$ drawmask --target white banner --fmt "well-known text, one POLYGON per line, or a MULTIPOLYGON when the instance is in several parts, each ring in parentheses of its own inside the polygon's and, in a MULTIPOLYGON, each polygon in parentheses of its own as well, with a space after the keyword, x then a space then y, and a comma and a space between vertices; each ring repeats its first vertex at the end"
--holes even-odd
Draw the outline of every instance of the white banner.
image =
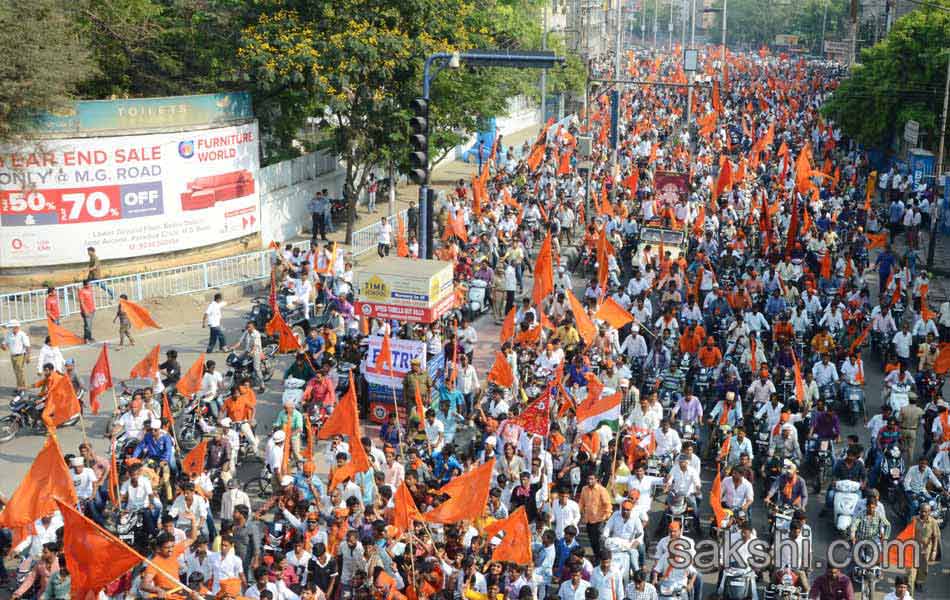
POLYGON ((381 348, 382 336, 371 336, 369 340, 368 352, 361 366, 361 370, 369 383, 391 387, 400 387, 402 380, 411 368, 410 361, 414 359, 420 359, 420 367, 424 370, 426 366, 426 344, 421 341, 390 339, 393 362, 392 377, 388 369, 379 372, 374 369, 381 348))
POLYGON ((258 127, 256 122, 246 125, 160 134, 41 141, 31 152, 8 148, 0 149, 0 267, 38 266, 86 262, 86 247, 95 247, 100 258, 106 260, 149 255, 204 246, 258 232, 259 228, 260 192, 258 127))

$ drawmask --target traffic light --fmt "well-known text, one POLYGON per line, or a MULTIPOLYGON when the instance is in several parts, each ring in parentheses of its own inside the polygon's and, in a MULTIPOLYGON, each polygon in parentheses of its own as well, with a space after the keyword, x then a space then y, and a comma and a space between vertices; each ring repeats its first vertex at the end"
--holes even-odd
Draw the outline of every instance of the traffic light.
POLYGON ((409 177, 416 183, 422 185, 427 182, 428 166, 428 101, 423 98, 417 98, 412 101, 411 105, 414 116, 410 120, 411 129, 410 142, 412 149, 409 159, 410 163, 409 177))

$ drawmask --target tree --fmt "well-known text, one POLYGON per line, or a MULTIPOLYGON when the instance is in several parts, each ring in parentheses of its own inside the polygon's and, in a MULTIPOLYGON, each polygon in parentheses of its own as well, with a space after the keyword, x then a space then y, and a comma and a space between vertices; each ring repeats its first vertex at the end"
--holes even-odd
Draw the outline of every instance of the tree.
POLYGON ((860 60, 849 79, 844 80, 823 108, 823 114, 835 120, 847 134, 865 146, 872 147, 888 144, 909 119, 918 121, 922 130, 938 133, 927 137, 929 147, 936 148, 948 59, 950 55, 946 48, 946 40, 950 39, 950 12, 934 8, 922 7, 904 16, 895 23, 889 35, 877 45, 862 50, 860 60))
POLYGON ((98 72, 80 85, 80 93, 87 98, 104 98, 112 96, 146 97, 216 92, 239 89, 241 84, 237 77, 235 50, 240 42, 241 31, 250 15, 246 0, 205 0, 201 2, 169 2, 165 0, 77 0, 74 8, 78 24, 99 66, 98 72))
MULTIPOLYGON (((371 169, 378 165, 402 165, 407 155, 409 103, 422 92, 422 69, 425 57, 433 53, 497 47, 518 48, 523 41, 519 31, 526 16, 507 22, 497 10, 506 8, 492 0, 443 0, 436 4, 425 0, 260 0, 255 4, 256 16, 244 32, 237 56, 243 73, 254 86, 256 110, 265 132, 265 162, 299 153, 297 133, 308 117, 313 117, 321 136, 316 146, 340 156, 345 168, 344 194, 349 203, 347 242, 351 239, 356 203, 366 186, 371 169)), ((476 129, 478 117, 504 113, 506 98, 517 92, 518 84, 511 74, 496 68, 471 69, 445 70, 434 82, 430 105, 431 140, 430 153, 434 157, 452 147, 476 129)))
POLYGON ((67 3, 51 0, 0 0, 0 52, 5 57, 0 63, 0 142, 9 143, 31 137, 37 115, 44 112, 53 112, 66 107, 79 82, 93 73, 95 66, 83 41, 80 36, 67 3))

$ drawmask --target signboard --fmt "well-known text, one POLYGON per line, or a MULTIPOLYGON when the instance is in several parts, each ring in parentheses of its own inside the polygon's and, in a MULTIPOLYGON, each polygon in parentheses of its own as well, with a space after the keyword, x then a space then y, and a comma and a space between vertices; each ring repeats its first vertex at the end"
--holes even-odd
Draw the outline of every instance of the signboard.
MULTIPOLYGON (((367 386, 370 415, 370 420, 378 424, 384 424, 388 416, 394 410, 394 396, 396 400, 400 424, 406 424, 406 408, 402 400, 402 378, 398 379, 393 387, 380 383, 375 383, 368 376, 367 386)), ((445 355, 441 353, 430 358, 425 365, 425 369, 436 386, 441 385, 444 377, 445 355)))
POLYGON ((685 202, 688 198, 689 191, 688 182, 688 174, 682 173, 661 171, 656 173, 654 178, 657 200, 666 206, 672 206, 680 201, 685 202))
POLYGON ((258 137, 257 122, 246 125, 188 132, 79 139, 51 140, 43 143, 42 149, 26 153, 13 149, 0 149, 0 267, 31 267, 84 262, 87 247, 92 245, 103 260, 147 255, 206 246, 259 231, 258 137))
POLYGON ((912 146, 916 146, 918 142, 920 125, 916 120, 908 120, 905 124, 903 138, 907 142, 912 146))
POLYGON ((683 70, 687 72, 693 72, 698 70, 698 50, 694 49, 683 49, 683 70))
POLYGON ((40 128, 48 132, 68 134, 95 133, 175 127, 184 128, 229 124, 253 119, 250 95, 245 92, 150 98, 77 101, 68 109, 58 114, 48 114, 41 117, 40 128))
POLYGON ((782 46, 794 46, 798 45, 799 39, 799 35, 779 34, 775 36, 775 45, 782 46))
POLYGON ((36 150, 0 149, 0 267, 30 267, 85 262, 87 246, 95 247, 100 258, 106 260, 141 256, 206 246, 259 231, 259 136, 256 122, 246 125, 172 133, 44 141, 36 150))
POLYGON ((360 301, 366 303, 392 304, 402 308, 430 308, 453 294, 453 272, 452 263, 432 260, 422 261, 403 258, 387 257, 362 266, 355 273, 355 287, 360 301))
POLYGON ((824 43, 824 52, 831 54, 845 55, 850 53, 851 46, 849 41, 830 41, 826 40, 824 43))
POLYGON ((415 359, 420 360, 420 365, 424 368, 426 364, 426 344, 422 341, 407 340, 394 338, 390 339, 393 362, 392 377, 387 369, 379 373, 374 367, 381 349, 382 337, 377 335, 368 338, 369 345, 367 353, 361 364, 361 370, 368 382, 389 386, 400 384, 401 380, 411 369, 410 362, 415 359))
POLYGON ((368 318, 393 319, 406 322, 430 323, 438 319, 453 308, 455 297, 451 292, 435 305, 430 307, 423 307, 401 303, 397 304, 358 300, 354 305, 357 313, 368 318))

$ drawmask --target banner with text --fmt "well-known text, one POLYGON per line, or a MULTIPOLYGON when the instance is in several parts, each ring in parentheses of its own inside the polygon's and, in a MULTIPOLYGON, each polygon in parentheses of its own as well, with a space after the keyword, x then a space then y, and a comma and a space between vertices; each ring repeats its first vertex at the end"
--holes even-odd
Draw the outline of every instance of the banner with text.
POLYGON ((0 148, 0 267, 41 266, 85 262, 87 246, 95 247, 101 260, 142 256, 199 247, 255 233, 260 227, 259 145, 257 122, 244 125, 173 133, 44 141, 31 151, 0 148))
POLYGON ((361 367, 364 375, 369 383, 392 387, 401 387, 402 380, 411 368, 410 361, 417 358, 420 362, 420 367, 426 369, 426 343, 421 341, 399 339, 395 338, 391 339, 391 352, 393 360, 392 372, 385 368, 382 372, 376 371, 375 364, 380 351, 383 337, 379 336, 368 337, 369 344, 367 353, 361 367))

